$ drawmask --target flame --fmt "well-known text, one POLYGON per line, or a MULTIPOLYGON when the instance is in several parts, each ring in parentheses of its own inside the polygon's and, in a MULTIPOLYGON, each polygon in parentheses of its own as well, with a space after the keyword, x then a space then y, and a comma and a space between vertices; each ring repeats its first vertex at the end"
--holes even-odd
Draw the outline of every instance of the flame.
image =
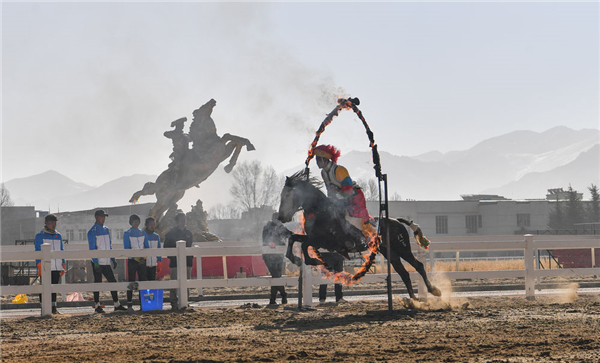
POLYGON ((308 152, 308 156, 305 163, 308 168, 310 161, 314 156, 313 150, 316 146, 322 133, 324 132, 326 127, 331 123, 334 117, 338 116, 340 111, 346 109, 350 110, 356 107, 352 102, 347 99, 342 98, 338 100, 338 104, 333 111, 328 114, 321 124, 318 130, 316 131, 316 135, 310 147, 308 152))
MULTIPOLYGON (((330 271, 322 265, 317 266, 323 279, 329 280, 333 279, 335 283, 340 283, 344 285, 349 286, 361 280, 370 268, 373 263, 378 252, 381 239, 377 233, 372 233, 367 237, 369 238, 368 245, 368 249, 370 253, 363 255, 365 261, 359 270, 353 275, 345 271, 335 273, 330 271)), ((307 248, 309 256, 318 260, 324 263, 318 251, 310 246, 307 248)))
POLYGON ((338 105, 325 118, 316 132, 316 135, 309 148, 307 158, 305 164, 307 169, 310 161, 314 156, 313 151, 317 144, 321 135, 325 130, 325 129, 332 121, 334 117, 338 116, 340 111, 345 110, 353 110, 362 122, 369 140, 369 145, 372 150, 372 155, 375 171, 378 178, 382 178, 379 154, 377 150, 377 146, 374 141, 374 136, 361 111, 357 108, 358 99, 340 98, 338 101, 338 105))
POLYGON ((306 234, 305 223, 306 219, 305 221, 304 211, 298 213, 299 224, 300 223, 302 227, 302 234, 306 234))

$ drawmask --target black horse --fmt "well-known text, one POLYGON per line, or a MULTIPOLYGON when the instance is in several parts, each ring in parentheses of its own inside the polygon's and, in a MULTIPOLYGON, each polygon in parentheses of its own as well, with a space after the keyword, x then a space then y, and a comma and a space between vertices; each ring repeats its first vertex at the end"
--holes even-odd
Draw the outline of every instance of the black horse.
MULTIPOLYGON (((286 257, 296 264, 301 265, 303 259, 293 254, 293 244, 300 241, 306 265, 316 265, 323 264, 319 258, 314 258, 309 255, 308 246, 312 247, 315 251, 320 248, 339 253, 347 258, 349 252, 359 252, 369 250, 369 242, 363 236, 362 232, 348 222, 345 218, 345 212, 334 204, 319 188, 322 183, 314 178, 307 179, 306 171, 301 171, 287 178, 281 194, 281 203, 279 209, 279 220, 284 223, 290 221, 295 212, 300 209, 304 210, 305 224, 305 235, 292 235, 289 239, 286 257)), ((386 240, 381 243, 380 250, 384 257, 389 260, 402 279, 407 288, 410 298, 416 298, 412 286, 409 274, 404 267, 400 258, 411 264, 423 278, 429 292, 436 296, 441 296, 441 291, 430 283, 423 264, 415 258, 411 251, 409 235, 405 226, 398 219, 389 219, 389 226, 383 218, 380 227, 383 232, 389 227, 389 238, 391 245, 391 256, 388 256, 386 240)), ((406 223, 411 222, 400 220, 406 223)))

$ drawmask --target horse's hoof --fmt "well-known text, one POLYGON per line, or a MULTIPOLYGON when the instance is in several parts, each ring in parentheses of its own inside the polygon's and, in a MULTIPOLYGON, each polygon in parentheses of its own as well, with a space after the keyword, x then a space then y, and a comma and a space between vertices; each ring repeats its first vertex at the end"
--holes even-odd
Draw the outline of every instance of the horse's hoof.
POLYGON ((247 147, 247 151, 252 151, 256 150, 254 146, 250 143, 249 143, 245 146, 247 147))
POLYGON ((437 297, 441 297, 442 295, 442 293, 440 289, 434 286, 430 292, 433 295, 437 297))

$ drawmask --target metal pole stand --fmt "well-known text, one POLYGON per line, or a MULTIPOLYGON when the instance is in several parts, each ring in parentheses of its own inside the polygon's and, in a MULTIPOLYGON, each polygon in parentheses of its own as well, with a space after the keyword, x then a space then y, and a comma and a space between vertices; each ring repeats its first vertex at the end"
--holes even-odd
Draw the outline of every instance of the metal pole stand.
POLYGON ((386 280, 388 300, 388 310, 371 311, 367 311, 367 315, 372 316, 377 316, 386 315, 391 316, 396 315, 413 316, 417 313, 415 309, 393 309, 392 283, 391 272, 391 264, 390 260, 391 254, 391 250, 389 226, 389 206, 387 180, 387 174, 382 174, 379 179, 379 193, 380 209, 379 226, 381 226, 382 221, 385 221, 385 231, 383 240, 387 245, 387 275, 386 280), (381 193, 381 186, 382 182, 384 187, 383 200, 381 193))

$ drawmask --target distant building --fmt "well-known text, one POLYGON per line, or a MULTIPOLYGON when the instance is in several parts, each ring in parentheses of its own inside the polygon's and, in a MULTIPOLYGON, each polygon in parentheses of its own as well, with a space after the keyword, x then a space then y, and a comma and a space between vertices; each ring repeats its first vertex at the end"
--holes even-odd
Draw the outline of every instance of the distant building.
MULTIPOLYGON (((548 194, 546 195, 546 199, 550 201, 559 201, 568 200, 569 198, 570 193, 568 191, 564 191, 563 188, 555 188, 553 189, 548 189, 548 194)), ((583 193, 576 193, 578 199, 582 199, 583 195, 583 193)))
MULTIPOLYGON (((134 214, 140 215, 142 229, 145 220, 154 204, 155 203, 142 203, 132 205, 113 207, 101 207, 88 210, 71 212, 56 213, 59 219, 57 229, 63 237, 69 240, 69 244, 87 244, 87 233, 95 222, 94 212, 98 209, 103 209, 109 215, 106 219, 105 224, 109 229, 113 243, 123 241, 123 233, 131 227, 129 224, 129 215, 134 214)), ((40 217, 37 222, 41 231, 44 223, 44 218, 40 217)))
MULTIPOLYGON (((389 212, 391 217, 411 219, 418 223, 427 236, 432 236, 506 235, 524 234, 548 229, 548 220, 550 212, 555 208, 553 202, 545 200, 517 200, 495 199, 479 199, 471 197, 461 201, 389 201, 389 212)), ((379 202, 367 202, 369 213, 376 217, 379 213, 379 202)))
POLYGON ((241 219, 220 219, 208 220, 208 223, 210 232, 218 236, 221 240, 226 241, 259 242, 262 240, 262 229, 267 222, 272 219, 272 215, 277 211, 269 206, 264 206, 260 208, 254 208, 242 213, 241 219))
POLYGON ((497 195, 477 194, 469 194, 467 195, 461 195, 462 199, 466 201, 471 201, 490 200, 510 200, 502 196, 497 195))
POLYGON ((36 227, 36 212, 34 206, 3 206, 0 210, 1 224, 0 222, 1 238, 0 245, 15 245, 15 240, 33 239, 38 231, 36 227))

